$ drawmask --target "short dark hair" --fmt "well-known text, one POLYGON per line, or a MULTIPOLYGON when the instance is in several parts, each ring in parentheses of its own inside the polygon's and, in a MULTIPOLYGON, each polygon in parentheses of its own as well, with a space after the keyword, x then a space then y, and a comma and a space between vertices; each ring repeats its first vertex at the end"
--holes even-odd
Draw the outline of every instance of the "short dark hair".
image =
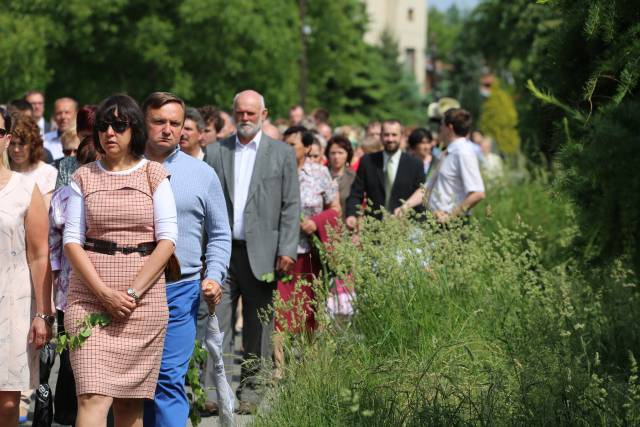
POLYGON ((24 99, 15 99, 8 104, 16 110, 21 111, 33 111, 33 108, 29 102, 24 99))
POLYGON ((220 132, 224 126, 225 122, 220 113, 220 109, 210 105, 206 105, 199 108, 198 109, 205 123, 205 124, 212 123, 216 131, 216 132, 220 132))
POLYGON ((142 112, 136 101, 126 94, 118 94, 107 97, 99 104, 96 112, 95 121, 96 125, 93 130, 93 138, 96 149, 99 153, 104 153, 99 141, 99 124, 103 121, 112 121, 117 117, 128 122, 131 130, 131 140, 130 147, 132 154, 138 157, 142 157, 144 155, 147 137, 146 128, 142 112))
POLYGON ((191 107, 187 107, 185 110, 185 120, 189 119, 195 122, 198 129, 198 131, 200 131, 204 130, 205 125, 205 121, 204 121, 202 116, 199 111, 195 108, 191 107))
POLYGON ((0 115, 3 119, 4 123, 4 128, 9 132, 11 132, 12 128, 12 118, 10 114, 6 108, 0 107, 0 115))
MULTIPOLYGON (((176 95, 172 93, 168 92, 153 92, 146 98, 142 105, 142 111, 145 117, 147 114, 149 109, 158 109, 167 104, 172 103, 178 103, 182 108, 184 113, 186 109, 184 101, 176 95)), ((183 121, 184 123, 184 116, 183 121)))
POLYGON ((415 128, 410 134, 408 138, 408 144, 411 149, 415 149, 417 145, 421 143, 425 138, 429 142, 433 139, 430 131, 424 128, 415 128))
POLYGON ((307 128, 303 126, 298 125, 296 126, 292 126, 285 130, 283 134, 283 138, 297 133, 301 133, 301 140, 304 147, 308 147, 312 145, 314 140, 313 133, 309 132, 307 128))
POLYGON ((353 148, 349 139, 342 135, 335 135, 328 140, 327 145, 325 151, 325 156, 328 160, 330 150, 333 145, 336 145, 343 149, 347 152, 347 164, 350 164, 353 157, 353 148))
POLYGON ((472 116, 470 112, 461 108, 452 108, 445 112, 443 119, 444 126, 452 125, 454 133, 458 136, 467 136, 472 128, 472 116))
POLYGON ((324 123, 328 124, 330 116, 330 114, 327 109, 322 108, 318 108, 313 112, 313 116, 317 123, 324 123))
POLYGON ((400 121, 396 119, 387 119, 382 122, 381 127, 383 127, 386 125, 392 125, 399 124, 402 129, 403 127, 400 121))

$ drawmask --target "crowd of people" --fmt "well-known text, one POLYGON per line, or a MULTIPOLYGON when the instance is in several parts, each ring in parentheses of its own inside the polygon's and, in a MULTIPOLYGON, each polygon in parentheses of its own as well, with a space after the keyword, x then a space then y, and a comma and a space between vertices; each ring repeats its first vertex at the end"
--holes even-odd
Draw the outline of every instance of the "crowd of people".
MULTIPOLYGON (((317 326, 314 314, 316 299, 311 283, 322 267, 313 241, 328 242, 331 228, 344 226, 356 233, 360 219, 366 214, 377 218, 426 211, 440 223, 470 216, 471 209, 486 196, 483 175, 492 180, 503 175, 501 158, 492 152, 492 141, 473 128, 472 115, 449 98, 430 107, 427 127, 408 128, 394 118, 370 122, 366 127, 346 126, 332 127, 329 112, 319 107, 308 116, 299 104, 290 109, 288 119, 270 120, 264 97, 254 90, 243 90, 234 97, 230 114, 213 106, 189 107, 173 93, 153 92, 141 104, 123 93, 107 97, 98 105, 80 105, 68 96, 54 101, 53 121, 46 120, 44 93, 34 90, 0 108, 0 252, 0 326, 0 426, 14 426, 26 420, 29 399, 38 383, 38 350, 53 338, 52 327, 71 336, 79 334, 86 319, 94 313, 107 313, 110 321, 94 329, 82 345, 62 351, 55 392, 54 420, 62 425, 105 426, 110 411, 119 426, 185 426, 190 411, 184 380, 196 339, 203 339, 208 317, 216 317, 223 335, 222 347, 227 367, 234 363, 233 341, 240 336, 243 355, 237 409, 241 413, 253 413, 264 392, 257 373, 271 366, 273 382, 285 376, 282 333, 312 333, 317 326), (273 309, 274 298, 304 309, 273 309)), ((205 387, 211 387, 213 364, 208 362, 203 377, 205 387)), ((205 414, 217 412, 215 402, 207 402, 205 414)))

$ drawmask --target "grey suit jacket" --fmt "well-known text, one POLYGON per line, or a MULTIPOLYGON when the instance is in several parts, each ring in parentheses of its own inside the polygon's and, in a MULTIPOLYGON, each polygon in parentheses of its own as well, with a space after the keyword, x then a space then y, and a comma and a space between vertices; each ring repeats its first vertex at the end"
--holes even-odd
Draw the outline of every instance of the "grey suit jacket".
MULTIPOLYGON (((274 271, 277 256, 289 256, 295 260, 297 256, 297 247, 299 236, 299 225, 301 208, 299 184, 294 150, 285 143, 271 139, 263 133, 256 157, 243 216, 247 248, 251 268, 255 277, 260 280, 263 275, 274 271)), ((234 161, 236 134, 227 139, 208 145, 206 151, 206 161, 216 172, 222 185, 226 201, 230 224, 233 228, 234 207, 233 203, 234 187, 234 161)))

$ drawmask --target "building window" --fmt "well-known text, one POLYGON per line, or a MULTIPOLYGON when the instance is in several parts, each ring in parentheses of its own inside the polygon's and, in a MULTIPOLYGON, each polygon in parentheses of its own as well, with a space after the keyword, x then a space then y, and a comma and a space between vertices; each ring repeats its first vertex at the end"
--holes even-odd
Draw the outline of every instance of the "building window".
POLYGON ((416 52, 414 48, 409 48, 405 49, 405 66, 410 73, 415 76, 415 65, 416 61, 415 52, 416 52))
POLYGON ((412 22, 414 19, 414 10, 413 8, 409 8, 407 14, 407 18, 409 22, 412 22))

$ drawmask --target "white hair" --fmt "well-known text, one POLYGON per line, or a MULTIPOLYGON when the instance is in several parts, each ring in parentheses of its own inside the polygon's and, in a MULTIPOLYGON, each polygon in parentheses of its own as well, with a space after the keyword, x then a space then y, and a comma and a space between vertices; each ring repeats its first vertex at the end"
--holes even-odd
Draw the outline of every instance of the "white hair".
MULTIPOLYGON (((266 108, 264 99, 263 95, 259 93, 256 91, 251 91, 254 92, 259 96, 260 109, 263 110, 266 108)), ((247 90, 236 93, 233 99, 232 110, 235 110, 236 101, 241 94, 248 91, 245 91, 247 90)))

